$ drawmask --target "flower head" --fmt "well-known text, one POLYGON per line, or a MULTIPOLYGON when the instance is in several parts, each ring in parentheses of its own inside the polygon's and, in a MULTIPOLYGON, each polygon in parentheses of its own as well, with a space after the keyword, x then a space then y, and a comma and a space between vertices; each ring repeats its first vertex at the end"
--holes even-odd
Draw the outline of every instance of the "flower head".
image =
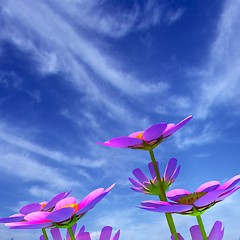
MULTIPOLYGON (((112 227, 108 226, 105 226, 101 231, 100 235, 99 240, 118 240, 120 236, 120 230, 118 230, 116 234, 112 237, 111 238, 112 232, 112 227)), ((83 225, 77 233, 76 232, 75 234, 77 225, 76 224, 72 227, 73 233, 74 231, 75 239, 78 240, 91 240, 90 234, 89 232, 85 232, 85 228, 83 225)), ((61 235, 60 231, 58 228, 54 228, 50 230, 53 240, 61 240, 63 239, 61 235)), ((66 240, 70 240, 70 237, 68 232, 67 230, 66 236, 66 240)), ((42 236, 41 235, 40 240, 44 240, 44 237, 42 236)))
POLYGON ((153 125, 148 128, 144 131, 140 131, 136 132, 133 133, 128 136, 117 137, 105 142, 99 142, 97 143, 106 146, 118 148, 124 148, 141 149, 146 150, 153 149, 158 146, 161 142, 170 136, 181 128, 189 121, 192 119, 192 116, 188 116, 188 117, 184 119, 180 122, 176 124, 172 123, 168 124, 163 122, 158 124, 153 125))
MULTIPOLYGON (((147 179, 149 178, 143 173, 141 169, 137 168, 132 172, 135 177, 136 177, 138 181, 135 180, 131 178, 129 178, 130 182, 134 185, 130 188, 137 192, 154 195, 160 195, 159 183, 158 183, 152 162, 151 161, 148 165, 149 171, 151 175, 151 179, 147 179)), ((162 179, 161 180, 163 184, 164 190, 166 191, 175 180, 176 179, 178 175, 180 170, 180 166, 177 167, 177 159, 173 158, 171 158, 168 163, 166 168, 162 179)))
MULTIPOLYGON (((208 237, 207 236, 208 240, 222 240, 223 238, 224 233, 224 229, 222 227, 222 223, 220 221, 216 221, 214 224, 213 228, 212 228, 210 233, 208 237)), ((203 240, 199 225, 195 225, 190 228, 190 232, 191 234, 192 240, 203 240)), ((179 240, 184 240, 184 238, 180 235, 182 234, 178 234, 179 240)), ((172 234, 171 239, 172 240, 174 240, 174 236, 172 234)))
POLYGON ((74 197, 67 197, 57 202, 54 208, 51 212, 38 211, 32 212, 24 216, 24 221, 20 222, 15 222, 4 224, 11 228, 18 229, 43 228, 52 227, 67 228, 72 226, 91 209, 100 201, 105 197, 114 186, 114 184, 106 189, 100 188, 93 191, 89 194, 81 201, 78 204, 77 201, 74 197))
POLYGON ((54 208, 56 203, 61 200, 65 198, 69 195, 71 191, 67 192, 63 192, 56 195, 48 202, 35 203, 31 203, 24 206, 20 209, 18 214, 15 214, 5 218, 0 218, 0 223, 7 223, 23 221, 24 221, 25 214, 26 215, 33 212, 40 211, 50 211, 54 208))
POLYGON ((184 189, 175 189, 170 191, 165 194, 173 202, 157 201, 146 201, 142 202, 142 206, 140 208, 147 210, 156 212, 175 213, 191 215, 197 216, 200 215, 208 209, 217 203, 223 200, 232 194, 240 188, 240 186, 235 186, 240 180, 240 175, 237 175, 224 183, 224 184, 220 185, 219 181, 213 181, 207 182, 198 187, 195 192, 192 193, 184 189))

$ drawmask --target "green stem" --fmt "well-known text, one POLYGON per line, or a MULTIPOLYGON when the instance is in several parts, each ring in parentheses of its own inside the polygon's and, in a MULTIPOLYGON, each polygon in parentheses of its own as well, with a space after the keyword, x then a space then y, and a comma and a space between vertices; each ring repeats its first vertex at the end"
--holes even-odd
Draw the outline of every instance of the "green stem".
POLYGON ((71 240, 75 240, 74 231, 73 233, 72 227, 69 227, 68 230, 70 237, 71 240))
POLYGON ((49 240, 48 235, 47 237, 47 233, 45 229, 46 228, 42 228, 42 232, 45 240, 49 240))
MULTIPOLYGON (((156 161, 154 154, 152 149, 149 150, 150 156, 153 164, 154 170, 157 178, 158 184, 159 182, 160 192, 159 199, 162 201, 168 202, 161 178, 160 174, 156 161)), ((175 240, 179 240, 176 229, 173 218, 171 214, 172 213, 165 213, 165 216, 171 233, 174 237, 175 240)))
POLYGON ((198 223, 198 224, 200 228, 200 230, 202 234, 203 240, 208 240, 205 229, 203 223, 201 216, 199 215, 200 216, 196 216, 198 223))

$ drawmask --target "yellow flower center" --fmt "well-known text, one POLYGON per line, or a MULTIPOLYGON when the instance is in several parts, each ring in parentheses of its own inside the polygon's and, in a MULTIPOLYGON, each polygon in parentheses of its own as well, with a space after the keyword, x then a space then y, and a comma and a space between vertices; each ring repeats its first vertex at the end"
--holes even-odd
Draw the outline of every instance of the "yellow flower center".
POLYGON ((140 133, 134 137, 142 140, 143 140, 143 133, 144 132, 140 133))
POLYGON ((78 204, 67 204, 61 207, 64 208, 68 208, 69 207, 74 208, 74 212, 77 212, 78 210, 78 204))
POLYGON ((178 203, 180 204, 187 205, 192 204, 197 200, 206 194, 206 192, 196 192, 191 194, 190 194, 186 196, 184 196, 179 199, 178 198, 178 203))

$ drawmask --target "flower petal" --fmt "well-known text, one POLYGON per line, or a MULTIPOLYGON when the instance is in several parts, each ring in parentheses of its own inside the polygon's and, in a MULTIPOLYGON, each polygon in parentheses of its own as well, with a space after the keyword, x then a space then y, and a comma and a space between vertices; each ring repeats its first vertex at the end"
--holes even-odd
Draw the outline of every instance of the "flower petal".
POLYGON ((148 181, 148 179, 144 173, 138 168, 136 169, 134 169, 133 172, 132 172, 135 177, 142 183, 146 181, 147 183, 148 181))
POLYGON ((195 225, 191 227, 190 230, 191 235, 192 239, 193 240, 203 240, 202 235, 200 229, 198 225, 195 225))
MULTIPOLYGON (((149 165, 148 166, 152 179, 155 179, 156 175, 153 165, 153 163, 151 162, 147 164, 149 165)), ((159 166, 158 162, 156 162, 158 170, 159 172, 159 166)))
POLYGON ((109 226, 105 226, 102 230, 100 235, 100 239, 98 240, 110 240, 111 235, 112 231, 112 228, 109 226))
POLYGON ((240 175, 237 175, 235 176, 229 180, 227 181, 218 188, 218 189, 222 189, 226 190, 236 185, 240 180, 240 175))
POLYGON ((54 222, 58 223, 59 222, 65 221, 72 217, 74 214, 74 208, 70 207, 66 208, 64 208, 57 210, 54 211, 49 214, 46 218, 47 219, 54 222))
POLYGON ((129 179, 129 180, 134 186, 138 188, 143 187, 143 184, 141 184, 135 180, 130 178, 129 179))
POLYGON ((208 240, 222 240, 223 238, 224 233, 224 229, 222 229, 222 223, 220 221, 216 221, 214 224, 214 225, 209 235, 208 240))
POLYGON ((186 196, 190 194, 190 192, 184 189, 175 189, 168 191, 166 194, 167 197, 173 201, 176 202, 178 201, 178 199, 184 196, 186 196))
POLYGON ((192 119, 192 116, 191 115, 187 117, 174 126, 173 126, 167 130, 165 131, 164 132, 163 137, 165 138, 171 135, 177 131, 181 128, 188 122, 192 119))
POLYGON ((144 141, 150 142, 150 141, 158 139, 162 136, 162 134, 166 128, 167 126, 167 124, 165 123, 161 123, 151 126, 144 131, 143 136, 144 141))
POLYGON ((220 185, 220 182, 218 181, 211 181, 207 182, 198 187, 196 191, 194 192, 208 192, 216 190, 220 185))
MULTIPOLYGON (((177 233, 178 237, 179 240, 185 240, 181 235, 180 233, 177 233)), ((172 234, 171 239, 171 240, 175 240, 174 236, 172 234)))
POLYGON ((20 213, 25 214, 25 215, 30 213, 32 212, 41 211, 42 207, 41 204, 37 203, 33 203, 26 205, 20 209, 20 213))
POLYGON ((177 163, 177 159, 175 158, 171 158, 168 163, 164 173, 164 179, 166 179, 166 180, 171 178, 172 175, 176 168, 177 163))
POLYGON ((118 138, 114 138, 106 142, 96 142, 99 144, 106 146, 118 148, 125 148, 132 147, 137 145, 141 145, 143 142, 142 140, 138 138, 126 137, 116 137, 118 138))
POLYGON ((61 200, 56 203, 55 210, 58 210, 63 208, 68 207, 72 205, 77 204, 77 201, 75 197, 69 197, 65 198, 61 200))
POLYGON ((112 240, 118 240, 120 237, 120 230, 118 230, 116 234, 114 236, 112 240))
POLYGON ((59 229, 58 228, 54 228, 50 230, 51 234, 53 238, 53 240, 62 240, 62 237, 59 229))
POLYGON ((7 223, 16 222, 24 220, 24 216, 26 215, 20 213, 19 214, 15 214, 9 217, 4 218, 0 218, 0 223, 7 223))
POLYGON ((226 192, 225 192, 222 194, 220 196, 217 200, 218 201, 222 201, 223 200, 235 192, 240 188, 240 186, 237 187, 232 189, 226 192))
POLYGON ((197 207, 203 207, 215 202, 218 198, 223 192, 223 190, 214 190, 216 191, 209 192, 194 202, 194 205, 197 207))

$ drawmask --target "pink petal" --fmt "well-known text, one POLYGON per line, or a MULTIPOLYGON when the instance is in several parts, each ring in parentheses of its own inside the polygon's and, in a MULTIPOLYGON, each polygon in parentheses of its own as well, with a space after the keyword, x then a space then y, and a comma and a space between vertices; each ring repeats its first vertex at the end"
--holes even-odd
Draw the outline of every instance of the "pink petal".
POLYGON ((143 142, 141 139, 129 137, 116 137, 118 138, 114 138, 106 142, 96 142, 99 144, 106 146, 118 148, 124 148, 133 147, 137 145, 141 145, 143 142))
POLYGON ((177 202, 178 200, 179 199, 184 196, 186 196, 192 193, 190 193, 190 192, 184 189, 173 189, 175 190, 171 190, 166 193, 166 196, 173 201, 177 202))
POLYGON ((65 198, 56 203, 55 210, 57 210, 61 209, 65 207, 68 207, 72 205, 77 204, 77 202, 76 198, 72 197, 68 197, 66 198, 65 198))
POLYGON ((194 192, 209 192, 215 190, 220 186, 220 182, 218 181, 211 181, 207 182, 198 187, 196 191, 194 192))

